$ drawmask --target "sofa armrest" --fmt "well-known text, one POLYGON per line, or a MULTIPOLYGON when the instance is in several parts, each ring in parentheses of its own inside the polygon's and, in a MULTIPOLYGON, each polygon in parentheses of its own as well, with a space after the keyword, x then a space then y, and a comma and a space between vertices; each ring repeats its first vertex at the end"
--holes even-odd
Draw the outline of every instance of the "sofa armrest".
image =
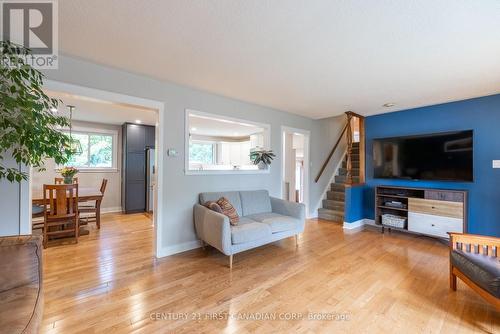
POLYGON ((305 221, 305 205, 301 203, 297 203, 284 200, 273 197, 271 197, 271 203, 272 211, 279 214, 293 217, 302 221, 305 221))
POLYGON ((0 292, 21 286, 28 285, 34 283, 42 284, 42 236, 22 235, 16 236, 0 237, 0 292))
POLYGON ((194 207, 194 215, 196 231, 199 238, 227 255, 231 255, 231 229, 229 219, 227 216, 209 209, 197 203, 194 207))
POLYGON ((3 298, 0 302, 0 312, 4 321, 0 321, 0 332, 10 333, 19 332, 22 327, 22 333, 38 333, 42 319, 44 302, 43 301, 43 296, 42 236, 21 235, 19 236, 0 237, 0 289, 3 298))

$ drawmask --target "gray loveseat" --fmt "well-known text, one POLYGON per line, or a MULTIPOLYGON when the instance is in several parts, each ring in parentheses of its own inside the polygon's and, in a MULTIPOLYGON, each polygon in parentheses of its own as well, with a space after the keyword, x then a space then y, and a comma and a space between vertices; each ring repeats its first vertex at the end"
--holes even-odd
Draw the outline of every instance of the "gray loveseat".
POLYGON ((232 267, 232 259, 234 254, 285 238, 298 235, 303 232, 305 223, 305 205, 270 197, 266 190, 258 190, 254 191, 214 192, 200 193, 199 198, 199 204, 194 205, 194 216, 196 232, 201 241, 216 248, 230 257, 230 267, 232 267), (220 213, 211 210, 202 205, 208 201, 216 201, 222 197, 226 197, 236 209, 240 217, 240 221, 237 226, 231 226, 228 217, 220 213))

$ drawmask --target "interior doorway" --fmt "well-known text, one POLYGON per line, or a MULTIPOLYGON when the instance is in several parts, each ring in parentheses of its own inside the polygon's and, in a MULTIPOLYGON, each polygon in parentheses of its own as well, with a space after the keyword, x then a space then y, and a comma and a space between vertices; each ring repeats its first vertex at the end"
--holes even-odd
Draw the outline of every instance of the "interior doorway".
MULTIPOLYGON (((81 168, 78 182, 83 190, 84 183, 94 188, 91 177, 98 172, 107 173, 99 176, 108 180, 106 194, 102 201, 114 199, 119 203, 123 193, 122 172, 125 162, 123 158, 125 150, 123 133, 125 126, 130 126, 135 130, 145 128, 144 137, 150 138, 151 143, 141 149, 141 168, 135 168, 141 171, 141 178, 143 185, 138 193, 144 203, 143 212, 150 217, 155 236, 153 247, 156 257, 161 253, 161 224, 157 224, 162 218, 162 181, 163 141, 161 127, 164 117, 164 103, 157 101, 95 89, 48 80, 43 87, 49 95, 60 94, 65 105, 69 102, 80 107, 73 119, 75 125, 72 137, 79 135, 89 143, 81 153, 89 152, 94 159, 91 144, 97 147, 102 147, 94 143, 95 139, 109 137, 109 150, 103 150, 103 159, 109 164, 108 168, 100 168, 90 172, 81 168), (112 177, 117 179, 122 189, 112 192, 112 187, 112 177), (75 126, 79 122, 80 129, 75 126), (109 151, 109 159, 105 153, 109 151)), ((30 193, 28 204, 30 208, 34 193, 33 189, 36 185, 37 177, 42 178, 42 175, 33 175, 32 169, 29 183, 30 193)), ((108 212, 122 211, 124 206, 118 206, 111 205, 108 212)), ((27 222, 31 231, 31 218, 27 222)), ((55 172, 53 167, 50 172, 55 172)))
POLYGON ((306 206, 306 213, 309 217, 308 205, 309 199, 309 169, 310 165, 309 156, 310 146, 309 148, 310 139, 310 135, 309 131, 300 129, 286 127, 282 127, 282 175, 281 179, 282 183, 282 199, 299 203, 304 203, 306 206))

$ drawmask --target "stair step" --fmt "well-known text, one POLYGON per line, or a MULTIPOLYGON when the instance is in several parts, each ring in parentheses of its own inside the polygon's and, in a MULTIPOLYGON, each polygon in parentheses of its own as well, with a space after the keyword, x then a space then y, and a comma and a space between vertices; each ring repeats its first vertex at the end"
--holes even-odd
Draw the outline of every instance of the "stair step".
POLYGON ((344 215, 343 211, 332 210, 328 209, 324 209, 320 208, 319 210, 318 208, 318 217, 321 219, 332 221, 336 222, 343 223, 344 219, 344 215))
POLYGON ((334 200, 329 200, 327 199, 322 201, 322 208, 327 209, 339 211, 344 211, 344 201, 334 200))
POLYGON ((351 151, 352 154, 358 154, 359 156, 360 151, 359 147, 353 147, 351 151))
MULTIPOLYGON (((347 181, 347 177, 344 175, 339 175, 335 176, 335 182, 338 183, 345 183, 347 181)), ((361 178, 353 176, 352 178, 352 182, 355 183, 359 183, 361 178)))
POLYGON ((343 190, 342 192, 336 191, 327 191, 327 199, 329 200, 344 201, 345 199, 345 193, 343 190))
POLYGON ((330 188, 331 191, 333 192, 337 192, 344 193, 345 191, 345 185, 342 183, 331 183, 330 188))
POLYGON ((357 142, 353 142, 352 145, 354 147, 358 147, 359 149, 359 144, 361 143, 357 142))
MULTIPOLYGON (((352 167, 351 172, 353 176, 358 176, 360 175, 360 171, 359 168, 353 168, 352 167)), ((343 168, 339 168, 339 175, 347 175, 347 168, 341 167, 343 168)))
MULTIPOLYGON (((359 162, 360 158, 360 156, 359 152, 357 153, 355 153, 351 154, 351 161, 355 162, 353 161, 355 161, 359 162)), ((347 160, 347 156, 346 154, 346 159, 344 160, 347 160)))

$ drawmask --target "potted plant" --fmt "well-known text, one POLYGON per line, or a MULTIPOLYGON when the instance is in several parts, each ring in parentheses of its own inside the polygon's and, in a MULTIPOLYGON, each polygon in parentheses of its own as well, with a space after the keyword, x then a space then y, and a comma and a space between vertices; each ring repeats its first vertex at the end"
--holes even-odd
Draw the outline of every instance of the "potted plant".
POLYGON ((272 150, 257 150, 250 153, 250 159, 253 163, 254 165, 258 165, 258 168, 262 170, 267 169, 269 165, 271 165, 272 160, 276 157, 272 150))
POLYGON ((61 176, 63 176, 64 180, 64 184, 72 184, 74 176, 79 172, 79 170, 73 167, 63 167, 60 171, 61 176))
POLYGON ((6 178, 9 182, 27 180, 28 175, 17 168, 10 168, 2 163, 4 159, 12 157, 17 163, 43 170, 45 158, 53 158, 56 164, 62 165, 67 162, 71 155, 71 138, 59 129, 70 126, 69 119, 54 112, 57 108, 59 103, 57 99, 50 98, 43 92, 43 74, 24 61, 29 58, 30 50, 7 41, 0 41, 0 180, 6 178))

